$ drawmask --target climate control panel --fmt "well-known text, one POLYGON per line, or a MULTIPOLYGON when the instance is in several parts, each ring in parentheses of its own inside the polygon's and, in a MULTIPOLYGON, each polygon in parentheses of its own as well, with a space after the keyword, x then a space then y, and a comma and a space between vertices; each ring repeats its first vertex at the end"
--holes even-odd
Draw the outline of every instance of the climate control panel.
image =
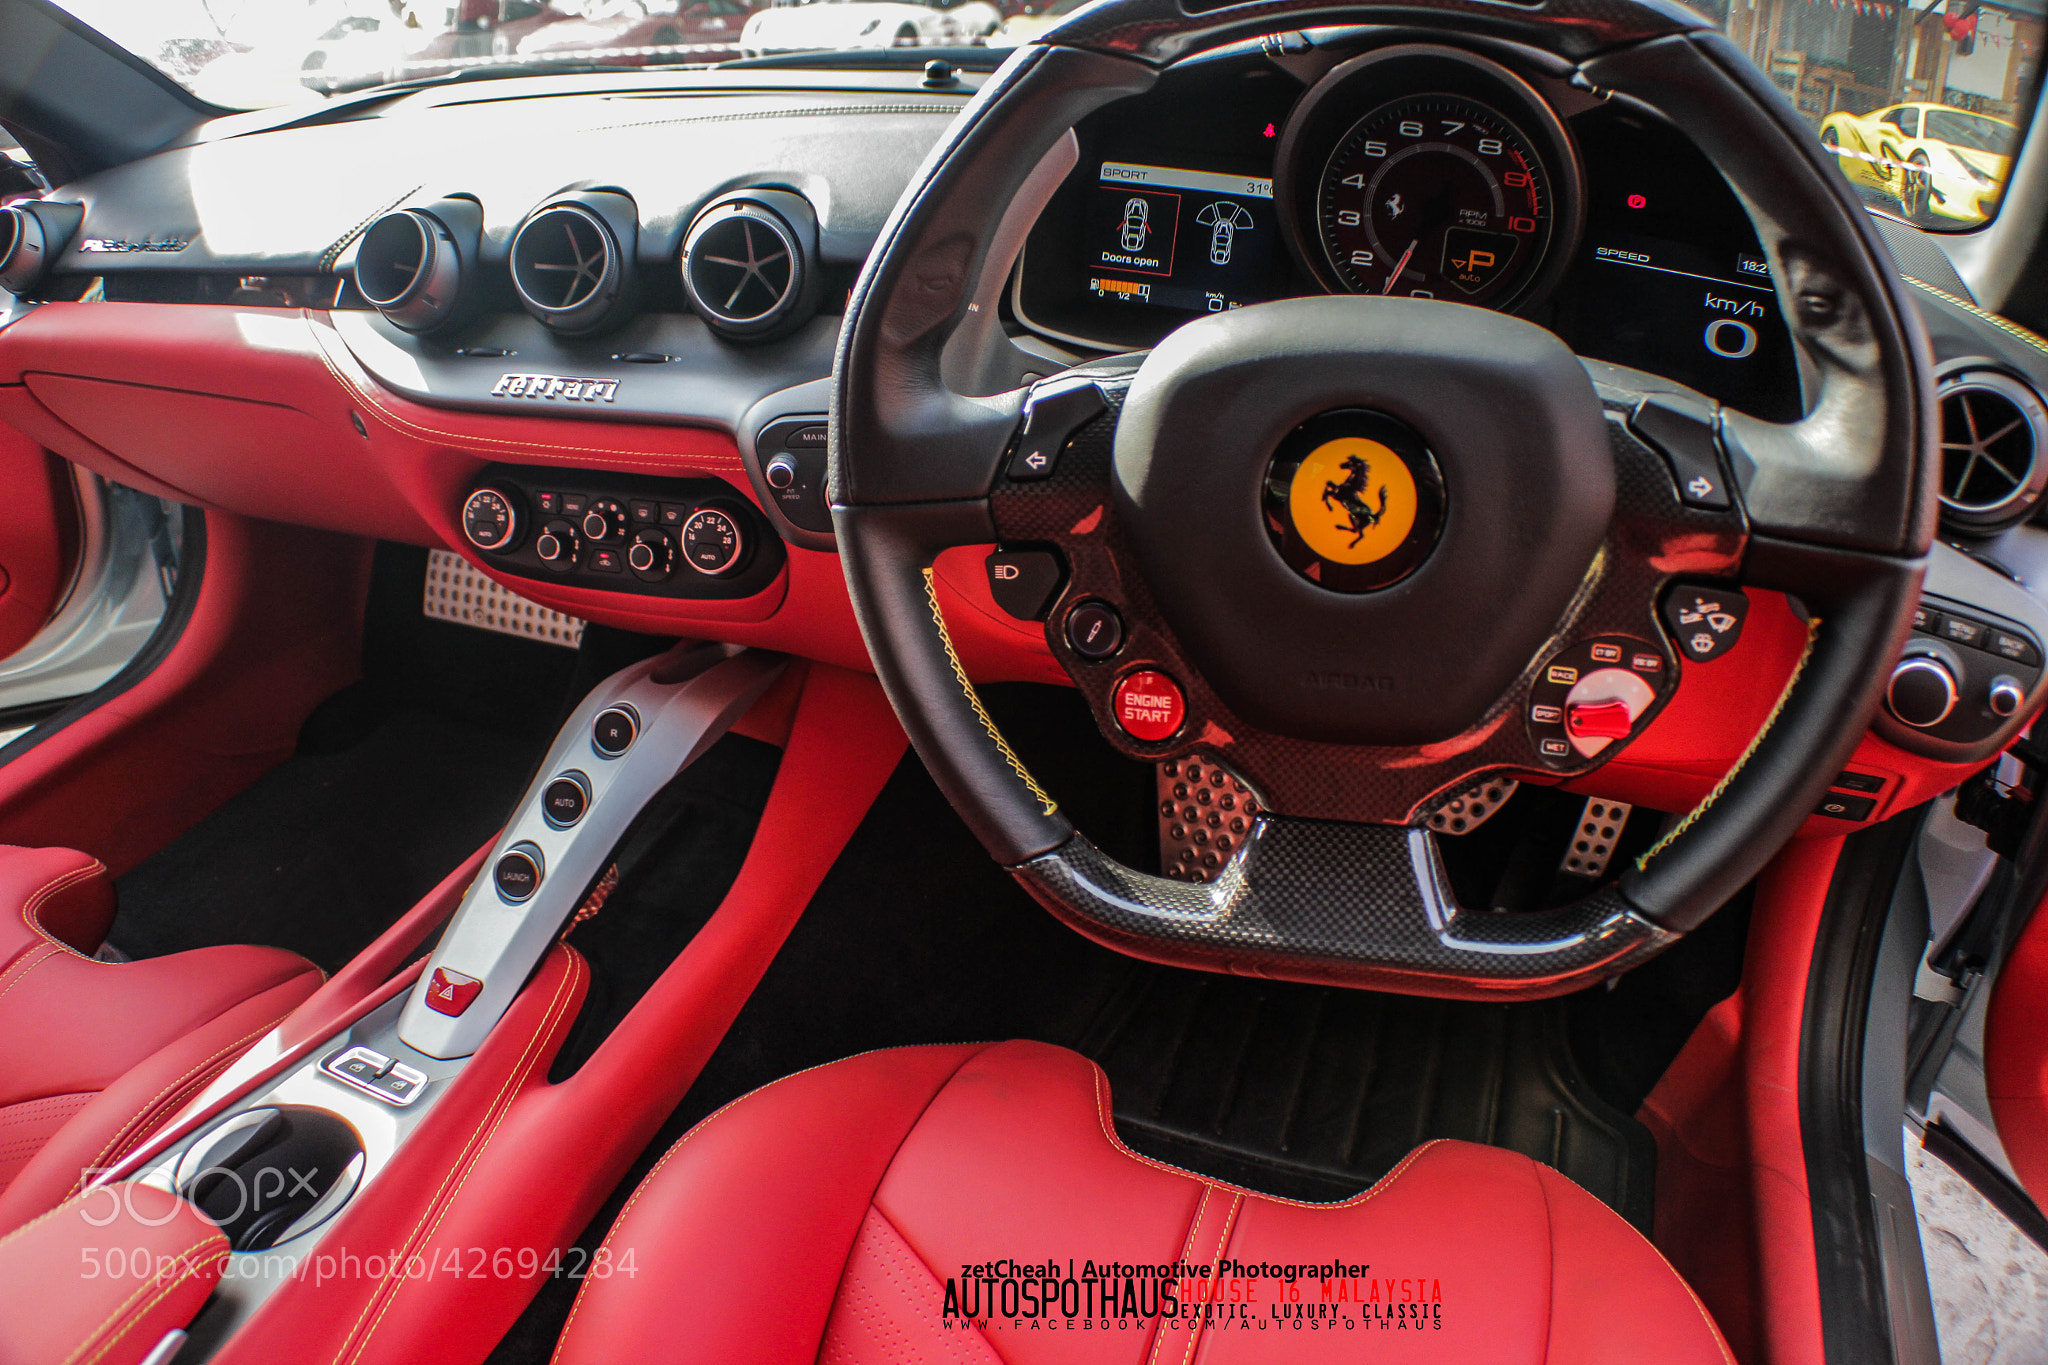
POLYGON ((2042 675, 2043 656, 2039 643, 2027 629, 1981 610, 1926 596, 1915 614, 1913 632, 1887 682, 1885 704, 1892 718, 1913 730, 1952 744, 1971 744, 1990 739, 2026 705, 2042 675))
POLYGON ((786 559, 781 541, 754 507, 727 484, 714 479, 679 479, 493 465, 467 494, 458 515, 463 535, 496 568, 521 576, 562 581, 578 587, 680 598, 732 598, 749 596, 769 586, 786 559))

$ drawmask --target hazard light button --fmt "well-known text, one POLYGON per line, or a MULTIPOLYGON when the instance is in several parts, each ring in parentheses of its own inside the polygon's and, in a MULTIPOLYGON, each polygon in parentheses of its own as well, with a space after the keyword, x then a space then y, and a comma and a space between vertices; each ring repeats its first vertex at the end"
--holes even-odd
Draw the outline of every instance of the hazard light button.
POLYGON ((454 1018, 463 1014, 480 992, 483 984, 482 980, 437 966, 430 977, 426 994, 426 1005, 432 1010, 454 1018))

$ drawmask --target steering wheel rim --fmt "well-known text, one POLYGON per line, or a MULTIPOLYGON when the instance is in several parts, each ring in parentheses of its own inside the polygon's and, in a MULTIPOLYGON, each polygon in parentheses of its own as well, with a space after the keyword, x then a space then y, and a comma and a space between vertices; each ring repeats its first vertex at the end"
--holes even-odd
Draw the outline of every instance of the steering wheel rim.
MULTIPOLYGON (((1687 933, 1756 874, 1803 820, 1870 724, 1887 666, 1908 632, 1935 513, 1930 352, 1916 314, 1862 206, 1827 166, 1818 143, 1732 46, 1690 13, 1634 0, 1566 0, 1534 13, 1472 0, 1334 6, 1297 0, 1188 11, 1176 0, 1102 0, 1014 54, 969 104, 898 204, 850 299, 834 371, 828 488, 851 597, 879 676, 928 769, 984 845, 1053 913, 1083 933, 1133 955, 1202 968, 1447 996, 1513 998, 1563 993, 1628 969, 1687 933), (1809 611, 1807 650, 1755 741, 1710 795, 1618 880, 1559 910, 1507 915, 1459 907, 1414 804, 1390 806, 1386 823, 1351 823, 1267 810, 1213 882, 1193 885, 1135 871, 1106 856, 1060 814, 990 721, 946 635, 931 570, 940 549, 1010 539, 1031 518, 1000 474, 1025 395, 970 398, 946 387, 940 352, 966 313, 1002 210, 1056 140, 1092 108, 1148 88, 1163 65, 1244 37, 1348 22, 1482 33, 1538 52, 1581 85, 1685 127, 1742 198, 1756 226, 1810 390, 1807 416, 1781 425, 1715 406, 1740 490, 1710 554, 1672 559, 1669 539, 1635 557, 1667 583, 1683 572, 1711 573, 1795 595, 1809 611)), ((1676 385, 1597 365, 1606 406, 1676 385)), ((1106 389, 1114 432, 1128 391, 1115 366, 1080 367, 1106 389)), ((1616 461, 1656 459, 1609 421, 1616 461)), ((1192 752, 1185 736, 1160 752, 1192 752)))

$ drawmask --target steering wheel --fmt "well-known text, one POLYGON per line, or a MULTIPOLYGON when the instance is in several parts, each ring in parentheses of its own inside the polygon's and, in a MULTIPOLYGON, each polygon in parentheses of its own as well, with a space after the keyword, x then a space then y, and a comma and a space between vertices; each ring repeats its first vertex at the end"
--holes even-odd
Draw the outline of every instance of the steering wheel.
POLYGON ((1806 817, 1867 728, 1914 608, 1935 514, 1930 353, 1916 313, 1868 217, 1795 113, 1733 46, 1688 11, 1643 0, 1555 0, 1531 9, 1477 0, 1282 1, 1193 8, 1184 0, 1101 0, 1011 56, 967 106, 896 207, 850 299, 836 361, 828 464, 834 525, 852 600, 879 676, 926 767, 983 844, 1052 912, 1080 932, 1134 956, 1215 970, 1463 998, 1557 995, 1629 969, 1691 930, 1756 874, 1806 817), (1057 139, 1089 111, 1149 88, 1172 62, 1257 36, 1349 23, 1510 42, 1580 87, 1683 127, 1726 177, 1754 219, 1801 367, 1807 416, 1783 425, 1732 410, 1659 377, 1575 356, 1554 334, 1512 316, 1449 303, 1339 295, 1262 303, 1188 323, 1143 357, 1087 366, 1036 386, 1030 410, 1085 415, 1046 478, 1015 478, 1025 392, 974 398, 948 387, 940 356, 969 309, 1004 210, 1057 139), (1791 594, 1808 620, 1805 652, 1761 731, 1719 785, 1613 882, 1560 909, 1508 913, 1458 905, 1426 821, 1433 807, 1487 775, 1579 776, 1613 754, 1539 745, 1525 720, 1561 667, 1635 652, 1660 706, 1682 666, 1657 604, 1680 580, 1747 584, 1791 594), (1200 885, 1123 866, 1076 831, 1019 760, 981 704, 947 636, 931 566, 945 547, 999 542, 1055 545, 1070 569, 1046 636, 1112 743, 1128 755, 1234 772, 1257 797, 1256 816, 1214 876, 1200 885), (1276 548, 1261 500, 1306 433, 1378 441, 1401 456, 1414 519, 1392 584, 1312 582, 1276 548), (1724 452, 1735 478, 1722 507, 1690 506, 1639 431, 1647 402, 1670 439, 1724 452), (1166 674, 1184 695, 1169 735, 1140 739, 1115 718, 1133 674, 1166 674), (1065 617, 1092 600, 1112 603, 1126 632, 1113 660, 1078 653, 1065 617))

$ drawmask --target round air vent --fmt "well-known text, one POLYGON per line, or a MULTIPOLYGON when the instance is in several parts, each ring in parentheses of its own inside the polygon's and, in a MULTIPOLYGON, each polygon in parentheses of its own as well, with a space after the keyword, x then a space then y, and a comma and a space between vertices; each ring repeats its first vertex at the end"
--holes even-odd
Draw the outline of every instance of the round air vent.
POLYGON ((582 335, 597 331, 612 321, 624 298, 630 270, 628 255, 604 215, 580 202, 558 202, 531 215, 515 234, 509 251, 512 283, 529 312, 553 330, 568 335, 582 335))
POLYGON ((0 208, 0 286, 16 294, 25 293, 42 278, 46 262, 46 240, 40 220, 21 205, 0 208))
POLYGON ((409 332, 424 332, 445 323, 453 315, 463 280, 463 263, 450 229, 432 216, 415 208, 384 214, 366 232, 356 254, 355 278, 358 291, 394 325, 409 332))
POLYGON ((1943 518, 1952 528, 1969 531, 1995 530, 2023 517, 2048 485, 2048 459, 2043 459, 2043 442, 2048 439, 2048 411, 2030 387, 1999 371, 1978 369, 1953 373, 1939 385, 1942 466, 1940 492, 1943 518))
POLYGON ((713 330, 731 339, 764 340, 787 334, 809 317, 815 306, 817 283, 810 257, 816 230, 806 201, 789 193, 759 192, 714 203, 700 214, 685 235, 680 262, 683 283, 693 308, 713 330))

